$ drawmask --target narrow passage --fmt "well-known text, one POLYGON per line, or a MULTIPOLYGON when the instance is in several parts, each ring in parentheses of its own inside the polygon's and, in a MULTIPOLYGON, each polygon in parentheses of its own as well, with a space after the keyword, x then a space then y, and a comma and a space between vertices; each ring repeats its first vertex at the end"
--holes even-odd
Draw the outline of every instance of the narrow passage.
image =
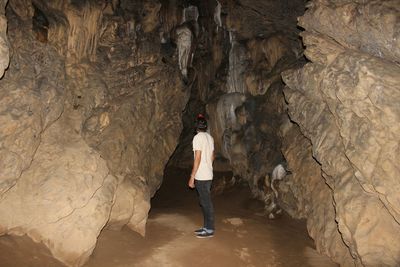
MULTIPOLYGON (((153 199, 146 230, 145 238, 125 228, 121 231, 104 230, 100 236, 95 250, 85 267, 129 267, 133 266, 148 267, 164 266, 169 267, 198 267, 202 266, 213 267, 253 266, 274 267, 306 266, 324 267, 337 266, 328 258, 317 253, 314 248, 313 241, 308 237, 304 221, 293 220, 285 216, 275 220, 269 220, 263 213, 262 203, 250 198, 250 192, 246 186, 236 186, 218 194, 218 185, 214 189, 213 196, 216 218, 216 232, 214 237, 206 239, 197 239, 192 231, 202 226, 202 214, 198 204, 196 192, 187 188, 186 184, 190 171, 172 168, 167 170, 162 186, 153 199)), ((45 247, 34 243, 27 238, 3 237, 0 241, 0 260, 6 263, 3 267, 25 266, 38 267, 57 267, 63 265, 52 258, 50 254, 45 247)), ((229 177, 229 173, 217 173, 217 179, 224 176, 229 177)))
MULTIPOLYGON (((219 194, 214 193, 219 190, 215 187, 213 196, 216 219, 216 232, 214 237, 206 239, 197 239, 192 231, 202 226, 202 216, 195 191, 188 189, 187 180, 190 174, 190 170, 168 169, 161 187, 152 200, 152 208, 148 218, 146 238, 142 238, 137 234, 126 231, 118 233, 107 231, 100 237, 99 243, 87 267, 111 266, 103 263, 112 261, 115 267, 135 266, 152 267, 159 266, 188 267, 206 267, 259 266, 267 267, 289 266, 304 267, 308 266, 323 267, 337 266, 328 258, 317 253, 314 247, 313 242, 308 236, 304 221, 297 221, 284 216, 276 220, 270 220, 262 214, 263 208, 261 203, 250 198, 249 188, 237 186, 219 194)), ((217 173, 217 179, 223 176, 229 177, 228 173, 217 173)))

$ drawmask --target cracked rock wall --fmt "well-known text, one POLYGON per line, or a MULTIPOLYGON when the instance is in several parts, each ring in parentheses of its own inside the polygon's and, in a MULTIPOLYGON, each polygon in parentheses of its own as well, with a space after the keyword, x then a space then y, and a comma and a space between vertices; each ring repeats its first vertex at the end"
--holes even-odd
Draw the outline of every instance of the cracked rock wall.
POLYGON ((214 92, 213 98, 207 105, 207 112, 210 117, 210 129, 216 143, 216 149, 221 157, 228 160, 234 175, 241 178, 248 183, 254 196, 264 202, 266 211, 271 218, 281 211, 276 205, 271 187, 271 174, 275 166, 282 162, 284 158, 281 152, 281 140, 278 135, 280 126, 287 116, 284 107, 284 100, 282 91, 283 85, 280 74, 284 70, 296 64, 301 53, 301 47, 297 37, 298 30, 294 27, 296 16, 301 14, 303 5, 301 1, 286 3, 270 1, 257 2, 253 1, 221 1, 222 11, 225 15, 222 29, 229 33, 229 53, 227 59, 225 72, 220 71, 217 76, 219 89, 218 94, 214 92))
MULTIPOLYGON (((27 235, 37 242, 43 242, 50 250, 54 257, 69 266, 80 266, 84 264, 96 246, 97 237, 103 228, 119 229, 125 225, 144 235, 151 197, 160 185, 165 165, 176 146, 181 129, 181 115, 188 98, 188 92, 182 81, 178 66, 177 51, 172 51, 170 63, 162 60, 161 41, 157 29, 159 25, 158 12, 161 5, 156 1, 114 2, 112 9, 97 1, 35 1, 11 0, 7 9, 8 25, 2 23, 0 41, 2 57, 1 68, 7 68, 8 48, 12 55, 9 68, 0 82, 0 169, 0 234, 27 235), (8 36, 4 35, 8 26, 8 36)), ((0 22, 5 22, 3 15, 0 22)))
MULTIPOLYGON (((338 231, 324 232, 324 228, 315 227, 320 224, 310 216, 308 223, 310 234, 314 237, 319 250, 329 255, 337 262, 345 266, 398 266, 400 262, 400 246, 398 242, 400 235, 399 162, 400 89, 399 44, 400 1, 334 1, 311 1, 305 14, 298 22, 306 31, 302 33, 303 41, 306 47, 305 54, 310 61, 303 68, 284 72, 283 79, 287 85, 285 92, 291 119, 299 125, 302 133, 311 141, 313 156, 320 163, 323 177, 331 191, 334 216, 330 215, 328 225, 337 224, 338 231), (338 247, 338 233, 343 241, 342 245, 338 247)), ((318 217, 322 217, 324 211, 320 209, 318 217)))
POLYGON ((9 47, 7 35, 7 20, 5 16, 5 8, 8 1, 9 0, 2 0, 0 3, 0 30, 1 28, 0 35, 0 53, 1 57, 0 62, 0 77, 2 77, 6 68, 8 67, 9 61, 9 47))

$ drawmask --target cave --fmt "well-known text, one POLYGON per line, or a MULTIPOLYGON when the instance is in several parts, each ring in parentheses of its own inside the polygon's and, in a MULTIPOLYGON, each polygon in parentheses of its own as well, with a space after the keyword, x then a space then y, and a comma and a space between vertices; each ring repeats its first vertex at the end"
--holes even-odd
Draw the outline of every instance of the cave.
POLYGON ((34 266, 38 267, 199 266, 400 266, 400 43, 400 0, 8 0, 0 1, 0 267, 34 266), (194 125, 197 114, 204 114, 215 147, 214 176, 211 193, 215 206, 216 226, 215 237, 204 240, 197 239, 193 232, 203 220, 195 190, 187 187, 193 162, 194 125))

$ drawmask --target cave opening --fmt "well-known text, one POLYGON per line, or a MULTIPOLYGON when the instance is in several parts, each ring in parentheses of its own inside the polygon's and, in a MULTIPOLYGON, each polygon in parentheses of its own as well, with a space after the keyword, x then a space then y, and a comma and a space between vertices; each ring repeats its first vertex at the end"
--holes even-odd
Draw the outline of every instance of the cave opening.
POLYGON ((173 266, 396 266, 400 264, 399 169, 400 35, 400 6, 398 0, 296 0, 286 1, 264 0, 86 0, 82 1, 4 0, 0 2, 0 216, 0 266, 70 266, 74 267, 173 266), (195 117, 200 113, 204 115, 214 142, 213 183, 211 193, 215 210, 215 232, 213 237, 205 240, 197 239, 193 231, 204 223, 196 189, 188 189, 194 158, 193 145, 195 117))

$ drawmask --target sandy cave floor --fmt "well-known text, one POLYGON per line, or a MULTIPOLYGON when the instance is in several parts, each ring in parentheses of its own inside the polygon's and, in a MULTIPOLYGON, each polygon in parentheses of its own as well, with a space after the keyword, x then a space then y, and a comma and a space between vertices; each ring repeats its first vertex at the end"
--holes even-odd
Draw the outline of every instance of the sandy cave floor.
MULTIPOLYGON (((302 267, 311 266, 320 267, 337 266, 326 257, 317 253, 311 240, 308 236, 304 221, 293 220, 285 216, 275 220, 270 220, 262 213, 263 209, 260 202, 250 198, 250 194, 246 187, 231 188, 226 192, 213 196, 216 215, 216 232, 214 238, 202 239, 197 239, 192 231, 202 226, 202 214, 198 204, 196 192, 186 188, 186 182, 189 172, 172 168, 166 172, 166 177, 161 188, 153 199, 146 230, 146 236, 142 237, 138 234, 125 228, 121 231, 104 230, 100 235, 96 249, 84 267, 120 267, 141 266, 145 267, 164 266, 168 267, 227 266, 263 266, 267 267, 290 266, 302 267)), ((42 244, 36 244, 26 237, 18 237, 2 236, 0 240, 0 267, 60 267, 64 265, 51 257, 51 253, 42 244)))

